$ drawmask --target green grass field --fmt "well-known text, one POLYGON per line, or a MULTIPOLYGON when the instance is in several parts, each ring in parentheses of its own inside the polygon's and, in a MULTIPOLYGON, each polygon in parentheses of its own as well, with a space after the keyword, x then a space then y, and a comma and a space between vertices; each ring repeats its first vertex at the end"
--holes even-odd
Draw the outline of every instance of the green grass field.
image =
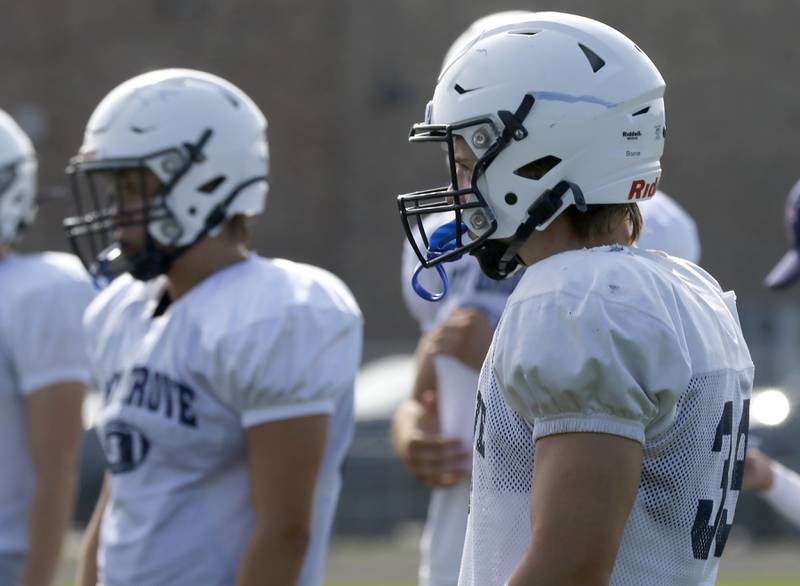
MULTIPOLYGON (((334 539, 328 558, 325 586, 417 586, 415 579, 418 561, 419 528, 415 527, 391 540, 371 539, 334 539)), ((753 544, 743 540, 733 540, 726 549, 720 568, 719 579, 716 586, 800 586, 800 543, 793 541, 753 544)), ((74 586, 75 567, 80 536, 77 531, 69 535, 63 564, 57 581, 58 586, 74 586)))

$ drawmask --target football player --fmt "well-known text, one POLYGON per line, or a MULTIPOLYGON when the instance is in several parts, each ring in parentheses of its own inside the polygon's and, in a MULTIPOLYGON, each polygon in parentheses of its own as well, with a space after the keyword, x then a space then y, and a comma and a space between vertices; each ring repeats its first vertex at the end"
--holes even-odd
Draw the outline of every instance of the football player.
MULTIPOLYGON (((522 270, 502 281, 495 281, 482 274, 476 261, 467 256, 447 265, 448 297, 437 303, 420 296, 412 285, 419 262, 407 240, 402 257, 402 290, 407 309, 418 322, 422 335, 417 350, 417 374, 410 396, 395 413, 392 438, 397 454, 419 481, 433 489, 421 545, 419 583, 423 586, 453 586, 457 584, 469 502, 469 462, 463 439, 472 437, 472 412, 479 371, 506 300, 521 276, 522 270)), ((700 246, 696 225, 690 215, 665 193, 658 191, 654 197, 639 204, 645 224, 638 246, 648 249, 656 249, 699 263, 700 246)), ((442 65, 442 71, 474 39, 504 25, 522 21, 533 14, 525 11, 508 11, 489 15, 476 20, 448 49, 442 65)), ((418 278, 428 290, 439 285, 434 270, 428 269, 418 278)))
POLYGON ((0 290, 4 293, 0 307, 0 434, 0 460, 4 463, 0 479, 0 585, 45 586, 53 581, 63 537, 71 518, 77 483, 77 463, 81 434, 81 406, 89 374, 89 365, 83 349, 81 318, 94 293, 90 280, 77 258, 61 253, 21 254, 14 251, 21 233, 36 217, 37 160, 31 141, 10 116, 0 110, 0 290))
POLYGON ((521 264, 528 267, 507 303, 481 371, 475 410, 471 500, 459 584, 649 584, 713 584, 733 517, 741 481, 753 368, 739 325, 733 292, 724 292, 710 275, 690 262, 633 247, 643 226, 637 203, 656 194, 665 135, 664 80, 644 52, 620 32, 593 20, 559 13, 537 13, 529 19, 480 36, 442 73, 423 122, 412 127, 411 142, 440 142, 448 154, 451 186, 399 196, 401 219, 422 267, 435 267, 471 252, 488 276, 505 279, 521 264), (428 233, 420 216, 449 215, 451 220, 428 233))
MULTIPOLYGON (((774 460, 756 448, 748 449, 745 467, 743 488, 757 493, 787 520, 800 528, 800 475, 774 460)), ((800 275, 800 180, 790 190, 787 197, 785 209, 785 220, 787 235, 791 248, 765 278, 765 285, 772 290, 783 290, 795 283, 800 275)))
POLYGON ((85 313, 90 364, 106 396, 97 427, 107 460, 107 481, 86 535, 79 583, 83 585, 321 585, 325 553, 340 487, 340 467, 353 430, 353 386, 362 346, 362 314, 348 289, 337 277, 317 267, 261 257, 248 251, 246 217, 262 213, 267 193, 268 153, 265 118, 255 103, 236 86, 212 74, 172 68, 141 75, 120 85, 101 101, 88 123, 82 147, 70 164, 79 216, 65 220, 68 231, 94 273, 109 284, 85 313), (121 266, 129 272, 114 278, 121 266))

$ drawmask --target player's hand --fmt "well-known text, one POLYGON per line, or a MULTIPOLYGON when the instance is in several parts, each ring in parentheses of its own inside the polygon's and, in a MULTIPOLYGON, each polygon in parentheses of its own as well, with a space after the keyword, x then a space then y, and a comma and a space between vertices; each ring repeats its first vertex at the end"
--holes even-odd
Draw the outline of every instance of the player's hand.
POLYGON ((762 492, 768 490, 772 485, 773 479, 773 475, 771 466, 772 460, 756 448, 749 448, 747 452, 745 461, 743 483, 742 490, 747 491, 762 492))
POLYGON ((426 351, 436 354, 443 354, 452 356, 461 362, 479 372, 493 337, 493 328, 483 311, 475 308, 464 307, 454 310, 446 321, 430 333, 427 337, 426 351))
POLYGON ((394 418, 393 435, 395 450, 399 457, 421 484, 431 487, 442 487, 453 486, 463 479, 470 455, 459 439, 441 437, 439 428, 435 394, 432 390, 423 393, 420 401, 409 399, 399 409, 394 418))

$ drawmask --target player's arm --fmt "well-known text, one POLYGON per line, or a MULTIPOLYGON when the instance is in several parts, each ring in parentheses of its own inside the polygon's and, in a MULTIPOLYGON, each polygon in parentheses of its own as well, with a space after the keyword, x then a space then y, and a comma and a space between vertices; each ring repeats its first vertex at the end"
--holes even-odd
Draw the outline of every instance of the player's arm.
POLYGON ((747 451, 743 484, 743 490, 758 492, 779 514, 800 528, 800 475, 767 456, 754 447, 747 451))
POLYGON ((472 307, 460 307, 452 312, 446 321, 428 335, 429 353, 447 355, 453 357, 476 372, 480 371, 493 337, 494 329, 483 310, 472 307))
POLYGON ((76 586, 96 586, 98 582, 97 567, 97 554, 99 543, 99 537, 100 527, 107 501, 108 495, 108 475, 106 474, 100 494, 91 518, 84 533, 81 549, 81 553, 78 562, 76 586))
POLYGON ((76 382, 60 382, 35 390, 25 397, 25 413, 30 453, 36 481, 28 517, 28 532, 29 546, 22 574, 22 586, 48 585, 52 582, 58 562, 63 537, 71 518, 76 489, 76 476, 81 433, 81 408, 85 390, 84 384, 76 382))
POLYGON ((434 360, 436 353, 432 347, 430 337, 424 335, 419 341, 416 353, 417 369, 410 397, 403 402, 394 414, 392 429, 393 445, 396 453, 401 460, 422 484, 433 487, 450 486, 460 481, 464 474, 463 470, 468 457, 459 440, 455 438, 443 438, 440 433, 437 405, 437 384, 434 360))
POLYGON ((544 437, 536 442, 535 472, 531 498, 532 540, 525 556, 509 581, 509 586, 604 586, 608 585, 624 528, 638 490, 643 452, 640 443, 623 437, 598 433, 571 433, 544 437))
POLYGON ((285 586, 297 583, 310 537, 313 499, 317 477, 325 449, 329 420, 329 415, 315 415, 264 423, 246 429, 246 443, 250 480, 251 499, 255 515, 255 527, 238 569, 236 586, 285 586))

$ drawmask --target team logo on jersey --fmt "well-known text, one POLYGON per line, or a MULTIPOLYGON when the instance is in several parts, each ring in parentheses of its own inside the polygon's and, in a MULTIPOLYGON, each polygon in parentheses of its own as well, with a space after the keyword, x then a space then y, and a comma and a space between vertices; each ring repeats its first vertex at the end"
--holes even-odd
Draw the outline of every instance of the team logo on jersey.
POLYGON ((113 374, 106 384, 106 401, 108 402, 112 395, 122 394, 122 401, 127 405, 160 414, 167 419, 175 421, 186 427, 197 428, 198 424, 194 404, 197 394, 191 387, 172 378, 166 374, 141 366, 136 366, 131 369, 129 373, 117 372, 113 374))
POLYGON ((136 427, 123 421, 110 421, 104 429, 103 447, 108 467, 111 474, 121 474, 133 471, 145 460, 149 451, 150 443, 146 436, 136 427))

